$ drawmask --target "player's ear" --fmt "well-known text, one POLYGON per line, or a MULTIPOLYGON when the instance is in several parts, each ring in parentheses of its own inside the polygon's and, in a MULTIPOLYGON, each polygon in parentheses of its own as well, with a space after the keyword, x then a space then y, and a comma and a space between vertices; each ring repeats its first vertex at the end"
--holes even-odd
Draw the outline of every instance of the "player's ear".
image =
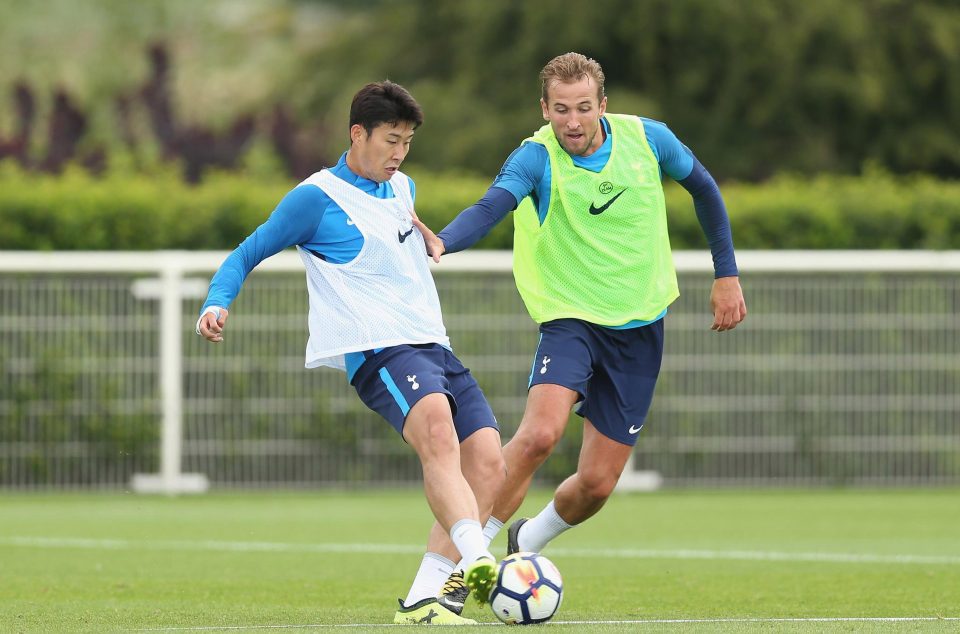
POLYGON ((350 129, 350 133, 351 143, 356 143, 360 141, 363 137, 365 133, 365 130, 362 125, 358 124, 353 124, 350 129))
POLYGON ((549 120, 548 109, 547 103, 541 98, 540 102, 542 110, 542 115, 544 119, 548 121, 549 120))

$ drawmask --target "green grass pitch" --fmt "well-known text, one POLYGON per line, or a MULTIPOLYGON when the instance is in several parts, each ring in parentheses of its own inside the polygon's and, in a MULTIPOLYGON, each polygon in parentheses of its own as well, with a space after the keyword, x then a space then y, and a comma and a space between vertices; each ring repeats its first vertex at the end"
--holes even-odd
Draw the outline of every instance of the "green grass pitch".
MULTIPOLYGON (((0 632, 79 632, 163 631, 178 632, 297 632, 410 630, 391 624, 397 597, 404 596, 417 566, 431 519, 420 490, 313 492, 238 492, 173 498, 104 493, 0 495, 0 632)), ((953 489, 874 491, 668 491, 649 494, 616 494, 598 516, 558 538, 544 553, 558 564, 565 581, 565 603, 547 632, 821 632, 960 631, 960 491, 953 489)), ((491 626, 501 627, 489 611, 470 603, 464 614, 491 626)), ((540 490, 530 495, 520 514, 536 513, 549 496, 540 490)), ((505 530, 493 544, 495 554, 504 553, 505 530)))

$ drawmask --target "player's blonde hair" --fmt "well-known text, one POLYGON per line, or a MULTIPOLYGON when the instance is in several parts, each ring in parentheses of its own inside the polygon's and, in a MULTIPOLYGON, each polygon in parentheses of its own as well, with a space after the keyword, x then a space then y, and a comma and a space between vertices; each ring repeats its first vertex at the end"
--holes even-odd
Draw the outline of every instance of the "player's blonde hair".
POLYGON ((603 99, 605 76, 599 63, 594 60, 576 52, 568 52, 552 59, 545 65, 540 74, 540 78, 542 85, 542 99, 547 102, 548 87, 557 82, 568 83, 575 83, 585 77, 590 77, 596 82, 598 91, 598 101, 603 99))

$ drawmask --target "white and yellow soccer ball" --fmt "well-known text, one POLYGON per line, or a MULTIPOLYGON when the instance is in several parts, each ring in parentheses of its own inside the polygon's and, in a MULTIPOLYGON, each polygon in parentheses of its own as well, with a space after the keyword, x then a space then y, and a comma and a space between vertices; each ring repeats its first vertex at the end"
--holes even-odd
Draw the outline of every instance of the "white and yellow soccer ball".
POLYGON ((496 583, 490 595, 490 605, 495 615, 504 623, 522 625, 542 623, 553 617, 561 605, 563 594, 563 583, 559 570, 550 560, 539 554, 527 552, 520 552, 509 556, 501 561, 498 566, 496 583))

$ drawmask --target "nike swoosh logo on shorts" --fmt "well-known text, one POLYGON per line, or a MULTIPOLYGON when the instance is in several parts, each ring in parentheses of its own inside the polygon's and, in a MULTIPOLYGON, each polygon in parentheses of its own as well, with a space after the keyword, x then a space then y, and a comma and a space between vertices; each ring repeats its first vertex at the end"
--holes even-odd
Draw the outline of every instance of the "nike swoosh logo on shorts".
POLYGON ((592 215, 598 215, 602 213, 615 201, 626 191, 623 190, 620 192, 600 207, 596 207, 595 205, 591 204, 588 212, 592 215))
POLYGON ((636 428, 635 429, 632 425, 629 429, 629 433, 634 434, 635 434, 639 433, 642 429, 643 425, 640 426, 636 428))

